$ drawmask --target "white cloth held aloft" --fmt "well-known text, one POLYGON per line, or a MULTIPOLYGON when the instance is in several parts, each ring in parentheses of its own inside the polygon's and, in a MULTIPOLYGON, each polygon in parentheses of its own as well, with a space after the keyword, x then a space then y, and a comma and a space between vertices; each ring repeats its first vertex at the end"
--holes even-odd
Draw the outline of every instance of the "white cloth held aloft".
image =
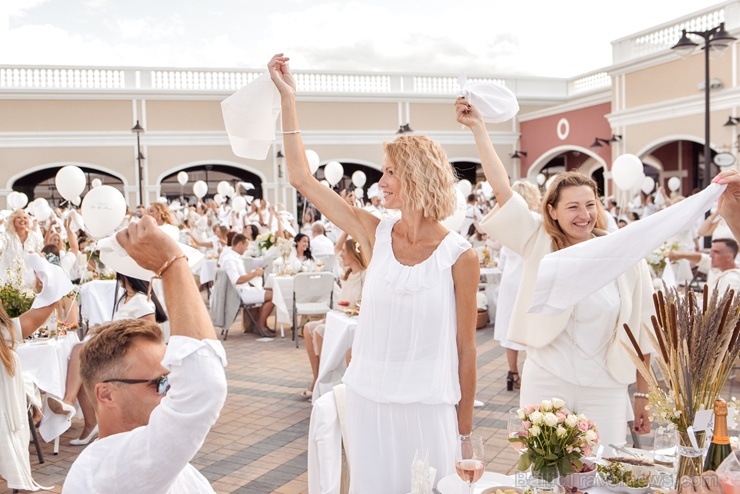
POLYGON ((276 87, 270 78, 269 74, 265 73, 221 102, 221 106, 226 130, 234 154, 240 157, 249 159, 264 160, 270 147, 275 139, 275 126, 280 110, 280 97, 276 87))
POLYGON ((712 183, 704 190, 672 206, 608 235, 592 239, 546 255, 540 262, 533 301, 528 313, 559 314, 576 304, 628 270, 669 238, 695 222, 720 196, 727 186, 712 183))
POLYGON ((29 253, 25 255, 26 257, 26 262, 34 271, 43 285, 42 291, 36 297, 31 307, 33 309, 46 307, 58 301, 63 297, 72 291, 74 287, 61 267, 49 263, 46 259, 35 253, 29 253))
POLYGON ((488 123, 499 123, 507 121, 514 117, 519 112, 519 106, 516 97, 512 91, 500 84, 488 82, 482 82, 468 83, 465 75, 462 75, 457 79, 461 89, 459 96, 463 97, 473 106, 478 109, 484 121, 488 123))

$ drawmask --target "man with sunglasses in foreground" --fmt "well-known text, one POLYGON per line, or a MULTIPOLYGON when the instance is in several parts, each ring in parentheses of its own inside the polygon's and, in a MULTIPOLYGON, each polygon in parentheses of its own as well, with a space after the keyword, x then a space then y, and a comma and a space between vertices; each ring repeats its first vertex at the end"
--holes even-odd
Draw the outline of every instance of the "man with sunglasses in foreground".
POLYGON ((75 461, 64 484, 63 493, 214 493, 207 479, 189 463, 203 443, 208 432, 217 419, 226 397, 227 387, 224 370, 226 360, 223 347, 217 339, 209 316, 184 256, 174 240, 159 229, 151 217, 145 217, 117 234, 117 241, 137 263, 161 277, 171 323, 171 335, 168 346, 164 345, 161 331, 155 323, 139 320, 126 320, 105 324, 81 351, 80 371, 85 389, 95 408, 99 426, 99 439, 88 446, 75 461))

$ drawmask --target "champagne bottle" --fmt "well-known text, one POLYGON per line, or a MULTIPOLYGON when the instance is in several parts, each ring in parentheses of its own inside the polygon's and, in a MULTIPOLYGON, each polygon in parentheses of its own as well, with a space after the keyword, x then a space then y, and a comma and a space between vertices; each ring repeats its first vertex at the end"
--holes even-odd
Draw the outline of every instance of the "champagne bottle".
POLYGON ((719 399, 714 402, 714 428, 712 440, 707 453, 703 471, 711 470, 716 471, 722 462, 732 451, 730 444, 727 426, 728 404, 723 400, 719 399))

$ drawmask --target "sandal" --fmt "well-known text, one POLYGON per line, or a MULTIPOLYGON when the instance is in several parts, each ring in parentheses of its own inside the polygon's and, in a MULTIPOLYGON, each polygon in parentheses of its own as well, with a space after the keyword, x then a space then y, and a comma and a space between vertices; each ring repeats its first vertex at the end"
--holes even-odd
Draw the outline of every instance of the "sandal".
POLYGON ((521 385, 521 380, 519 376, 518 372, 509 371, 507 375, 506 381, 507 385, 507 391, 512 391, 515 389, 520 389, 521 385))
POLYGON ((301 393, 303 397, 307 398, 310 400, 312 397, 312 390, 306 389, 301 393))

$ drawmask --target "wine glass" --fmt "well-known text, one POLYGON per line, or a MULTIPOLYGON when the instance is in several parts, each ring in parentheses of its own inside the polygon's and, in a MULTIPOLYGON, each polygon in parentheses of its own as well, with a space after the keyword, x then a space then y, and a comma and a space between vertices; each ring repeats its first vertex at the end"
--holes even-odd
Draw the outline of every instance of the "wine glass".
POLYGON ((469 490, 469 494, 473 494, 474 485, 483 475, 485 465, 484 460, 484 449, 482 437, 478 435, 469 435, 465 436, 460 436, 456 462, 456 470, 459 477, 468 484, 469 490))
POLYGON ((654 449, 654 460, 655 464, 670 468, 674 467, 677 451, 676 453, 676 448, 678 441, 678 435, 675 430, 671 430, 661 427, 655 430, 653 451, 654 449))
POLYGON ((740 450, 731 452, 720 465, 717 469, 716 473, 725 494, 740 494, 740 456, 740 450))
MULTIPOLYGON (((507 436, 510 439, 526 436, 526 432, 524 431, 522 421, 518 415, 518 408, 511 408, 508 413, 507 436)), ((509 443, 520 455, 527 449, 524 443, 519 441, 509 443)))

